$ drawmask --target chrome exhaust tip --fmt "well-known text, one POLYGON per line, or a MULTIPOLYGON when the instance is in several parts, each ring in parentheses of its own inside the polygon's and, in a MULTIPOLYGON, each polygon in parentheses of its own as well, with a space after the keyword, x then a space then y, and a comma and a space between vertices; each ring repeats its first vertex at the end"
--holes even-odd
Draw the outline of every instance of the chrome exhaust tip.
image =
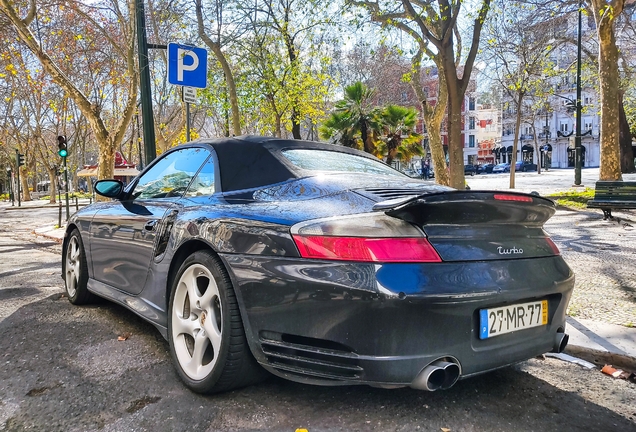
POLYGON ((553 347, 552 352, 556 353, 560 353, 563 352, 567 345, 569 340, 569 335, 563 332, 558 332, 555 337, 555 341, 553 347))
POLYGON ((459 364, 442 360, 438 360, 433 362, 424 368, 411 383, 410 387, 416 389, 430 391, 435 391, 439 389, 447 389, 453 386, 458 380, 460 373, 460 369, 459 364))

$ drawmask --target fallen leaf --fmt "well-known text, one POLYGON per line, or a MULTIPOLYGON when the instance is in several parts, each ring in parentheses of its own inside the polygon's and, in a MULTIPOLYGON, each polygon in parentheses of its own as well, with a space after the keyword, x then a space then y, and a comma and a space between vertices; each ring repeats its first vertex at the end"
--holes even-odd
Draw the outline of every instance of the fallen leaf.
POLYGON ((608 365, 606 364, 601 370, 601 372, 611 376, 615 378, 620 378, 623 373, 623 371, 619 369, 613 368, 612 365, 608 365))
POLYGON ((443 432, 451 432, 451 429, 442 427, 441 430, 443 432))
POLYGON ((124 341, 128 339, 128 338, 132 336, 133 335, 129 332, 127 332, 120 335, 118 336, 117 340, 120 341, 124 341))

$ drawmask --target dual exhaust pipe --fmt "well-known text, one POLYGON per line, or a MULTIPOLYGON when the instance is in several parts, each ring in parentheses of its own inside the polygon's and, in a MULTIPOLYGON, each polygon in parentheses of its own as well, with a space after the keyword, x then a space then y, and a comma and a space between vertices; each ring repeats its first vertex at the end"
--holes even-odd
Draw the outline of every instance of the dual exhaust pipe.
POLYGON ((453 386, 458 380, 460 373, 460 369, 459 364, 442 360, 438 360, 433 362, 424 368, 413 381, 409 387, 420 390, 434 391, 440 389, 444 390, 453 386))
MULTIPOLYGON (((443 359, 440 359, 433 362, 424 368, 413 381, 410 385, 410 387, 418 390, 435 391, 440 389, 444 390, 453 386, 459 378, 460 372, 460 367, 458 363, 450 362, 443 359)), ((567 345, 569 338, 567 334, 562 331, 556 334, 552 352, 561 353, 567 345)))

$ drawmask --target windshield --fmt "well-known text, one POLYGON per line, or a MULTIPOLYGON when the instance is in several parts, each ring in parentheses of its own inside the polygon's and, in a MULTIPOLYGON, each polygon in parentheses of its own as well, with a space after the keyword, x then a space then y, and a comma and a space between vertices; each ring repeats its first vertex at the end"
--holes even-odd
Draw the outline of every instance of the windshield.
POLYGON ((404 174, 390 167, 381 161, 341 152, 312 149, 289 149, 282 152, 286 159, 290 161, 293 165, 301 169, 310 171, 325 172, 367 173, 388 176, 405 177, 404 174))

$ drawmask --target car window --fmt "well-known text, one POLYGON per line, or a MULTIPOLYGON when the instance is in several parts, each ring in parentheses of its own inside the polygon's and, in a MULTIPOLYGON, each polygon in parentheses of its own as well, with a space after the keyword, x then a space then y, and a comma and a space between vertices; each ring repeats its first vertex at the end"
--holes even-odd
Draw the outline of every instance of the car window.
POLYGON ((168 154, 164 156, 146 172, 142 175, 134 188, 132 192, 132 197, 136 199, 163 198, 179 197, 185 192, 192 179, 195 175, 203 163, 210 156, 210 151, 202 148, 185 148, 168 154))
POLYGON ((281 152, 292 164, 301 169, 313 171, 348 172, 359 173, 369 173, 401 177, 406 176, 402 173, 393 169, 381 161, 341 152, 324 150, 310 149, 291 149, 281 152))
POLYGON ((205 195, 212 195, 215 191, 215 169, 214 158, 210 157, 193 180, 185 194, 188 197, 193 197, 205 195))

